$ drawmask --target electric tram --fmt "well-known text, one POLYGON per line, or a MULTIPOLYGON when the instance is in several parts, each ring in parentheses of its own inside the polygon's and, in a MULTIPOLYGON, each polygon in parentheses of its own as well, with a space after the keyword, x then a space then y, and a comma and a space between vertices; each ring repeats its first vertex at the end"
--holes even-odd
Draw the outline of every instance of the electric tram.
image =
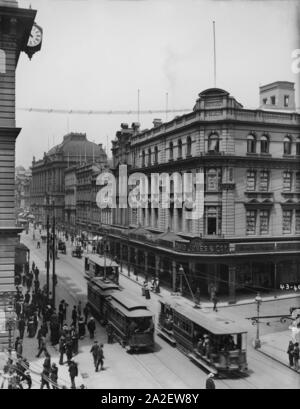
POLYGON ((153 313, 151 313, 146 305, 142 303, 130 293, 125 290, 121 290, 117 284, 98 276, 94 277, 86 273, 88 292, 88 303, 96 318, 104 325, 110 324, 111 337, 119 342, 124 348, 127 347, 131 353, 140 350, 153 350, 155 345, 154 336, 154 320, 153 313))
POLYGON ((153 314, 146 305, 142 304, 139 300, 124 290, 119 292, 113 292, 109 298, 107 298, 107 320, 112 328, 113 338, 119 341, 123 347, 128 347, 130 352, 135 352, 141 350, 149 350, 153 351, 155 346, 154 335, 155 331, 154 326, 154 319, 153 314))
POLYGON ((85 257, 85 273, 91 275, 89 276, 101 277, 114 283, 118 284, 119 280, 119 265, 114 261, 107 257, 102 256, 95 254, 93 254, 85 257))
POLYGON ((204 312, 200 310, 196 310, 188 306, 183 306, 172 302, 160 301, 161 306, 159 319, 158 334, 184 353, 195 363, 213 373, 217 375, 241 374, 247 372, 247 332, 243 330, 233 321, 224 319, 213 312, 204 312))

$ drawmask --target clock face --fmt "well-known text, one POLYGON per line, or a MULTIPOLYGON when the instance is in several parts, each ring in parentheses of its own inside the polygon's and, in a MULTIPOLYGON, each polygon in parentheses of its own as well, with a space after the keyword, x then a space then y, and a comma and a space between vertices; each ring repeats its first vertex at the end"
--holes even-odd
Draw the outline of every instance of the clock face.
POLYGON ((40 28, 36 25, 33 25, 31 33, 29 38, 28 45, 30 47, 35 47, 41 44, 42 40, 42 32, 40 28))

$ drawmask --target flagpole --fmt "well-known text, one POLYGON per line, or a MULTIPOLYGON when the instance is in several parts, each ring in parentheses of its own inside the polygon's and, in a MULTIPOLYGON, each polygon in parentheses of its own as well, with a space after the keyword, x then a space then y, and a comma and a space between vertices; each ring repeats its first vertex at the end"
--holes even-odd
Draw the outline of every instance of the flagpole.
POLYGON ((213 33, 214 49, 214 86, 216 89, 216 44, 215 27, 215 21, 213 21, 213 33))

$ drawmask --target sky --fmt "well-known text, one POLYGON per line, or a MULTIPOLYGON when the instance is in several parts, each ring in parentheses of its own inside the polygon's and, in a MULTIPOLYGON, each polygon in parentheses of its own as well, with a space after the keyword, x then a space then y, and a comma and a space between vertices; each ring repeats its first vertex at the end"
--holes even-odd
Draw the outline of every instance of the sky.
MULTIPOLYGON (((38 11, 36 21, 43 29, 44 34, 42 48, 31 60, 22 52, 17 69, 17 108, 81 109, 86 110, 138 110, 138 89, 140 89, 140 110, 166 109, 166 93, 168 93, 168 109, 192 109, 200 92, 214 86, 213 33, 213 20, 216 25, 216 39, 217 87, 225 89, 247 108, 257 108, 259 104, 259 86, 279 80, 296 82, 296 89, 299 94, 299 75, 292 73, 292 51, 300 48, 297 0, 115 0, 19 0, 19 6, 26 8, 30 6, 38 11)), ((111 143, 122 122, 130 123, 138 121, 137 115, 69 115, 28 112, 17 109, 17 124, 22 130, 17 141, 16 165, 31 166, 33 156, 39 159, 54 145, 58 144, 68 132, 85 132, 89 140, 111 147, 111 143)), ((141 128, 150 128, 154 118, 167 119, 165 114, 140 114, 141 128)), ((179 114, 169 113, 168 120, 179 114)))

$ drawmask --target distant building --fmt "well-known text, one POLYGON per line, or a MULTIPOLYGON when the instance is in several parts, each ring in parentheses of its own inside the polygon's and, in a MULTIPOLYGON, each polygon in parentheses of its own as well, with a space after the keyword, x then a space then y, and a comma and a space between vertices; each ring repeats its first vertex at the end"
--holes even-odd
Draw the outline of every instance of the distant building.
POLYGON ((96 162, 103 163, 107 163, 107 156, 101 145, 98 145, 88 140, 86 134, 76 133, 71 133, 64 136, 62 143, 54 147, 47 153, 45 153, 43 159, 36 161, 34 157, 32 164, 31 204, 31 210, 36 217, 36 221, 46 225, 47 209, 47 199, 51 205, 51 208, 54 203, 55 214, 58 226, 63 227, 65 218, 65 170, 79 164, 96 162))
POLYGON ((16 206, 16 212, 19 213, 19 211, 24 210, 29 210, 30 206, 30 189, 31 183, 32 173, 30 169, 26 170, 25 169, 24 167, 20 166, 16 168, 15 181, 16 206))

